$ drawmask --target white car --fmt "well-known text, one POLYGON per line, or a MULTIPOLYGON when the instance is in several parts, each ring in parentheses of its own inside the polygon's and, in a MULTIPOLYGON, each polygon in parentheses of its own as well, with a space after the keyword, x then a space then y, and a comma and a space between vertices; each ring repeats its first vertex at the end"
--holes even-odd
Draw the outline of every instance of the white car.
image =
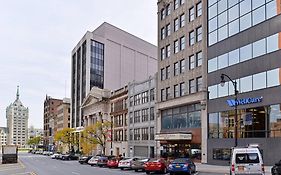
POLYGON ((119 168, 122 170, 127 169, 131 169, 132 167, 133 162, 139 159, 137 158, 124 158, 124 159, 119 161, 118 165, 118 169, 119 168))
POLYGON ((59 157, 61 155, 57 153, 55 153, 51 155, 51 159, 55 159, 59 157))
POLYGON ((88 162, 88 164, 92 166, 97 165, 98 160, 100 156, 93 156, 88 162))
POLYGON ((262 157, 261 153, 258 147, 256 146, 251 146, 251 145, 247 147, 236 147, 232 148, 231 166, 230 169, 230 175, 238 175, 242 174, 253 175, 265 175, 265 171, 262 157))

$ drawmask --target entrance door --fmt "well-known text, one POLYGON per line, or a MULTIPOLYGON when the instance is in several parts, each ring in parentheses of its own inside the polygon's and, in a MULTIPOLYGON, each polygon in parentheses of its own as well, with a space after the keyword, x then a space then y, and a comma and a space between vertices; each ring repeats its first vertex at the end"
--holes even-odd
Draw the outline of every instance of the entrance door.
POLYGON ((154 152, 154 147, 152 145, 150 148, 150 158, 154 158, 155 157, 154 152))
POLYGON ((120 151, 119 147, 116 147, 116 155, 119 156, 120 155, 120 151))

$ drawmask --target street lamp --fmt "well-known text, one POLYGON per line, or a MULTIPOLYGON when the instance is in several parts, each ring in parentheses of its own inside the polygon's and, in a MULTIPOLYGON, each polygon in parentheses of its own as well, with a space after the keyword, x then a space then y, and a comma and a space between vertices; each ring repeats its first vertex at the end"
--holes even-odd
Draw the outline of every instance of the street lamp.
POLYGON ((220 83, 222 87, 224 86, 226 81, 225 82, 225 77, 227 77, 232 83, 234 87, 235 103, 234 102, 235 110, 234 126, 234 131, 235 145, 234 144, 235 148, 238 144, 237 139, 238 135, 237 128, 238 123, 237 104, 237 94, 238 96, 237 84, 236 80, 233 81, 229 76, 225 74, 221 74, 221 81, 220 83))

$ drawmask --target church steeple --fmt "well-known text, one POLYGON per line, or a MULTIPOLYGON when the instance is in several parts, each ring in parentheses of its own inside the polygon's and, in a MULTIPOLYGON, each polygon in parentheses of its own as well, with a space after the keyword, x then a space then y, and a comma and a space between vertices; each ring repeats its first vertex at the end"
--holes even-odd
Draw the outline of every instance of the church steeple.
POLYGON ((16 100, 19 100, 19 86, 17 86, 17 89, 16 100))

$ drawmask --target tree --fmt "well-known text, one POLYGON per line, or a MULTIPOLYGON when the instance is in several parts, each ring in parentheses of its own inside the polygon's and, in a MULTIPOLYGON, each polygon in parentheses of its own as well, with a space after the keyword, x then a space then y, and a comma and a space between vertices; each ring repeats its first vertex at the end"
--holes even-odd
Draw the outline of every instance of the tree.
POLYGON ((82 139, 83 139, 89 143, 96 145, 97 144, 101 146, 102 148, 102 153, 105 154, 106 142, 107 137, 109 132, 111 128, 112 123, 108 121, 102 122, 99 121, 93 125, 86 127, 82 133, 82 139))
POLYGON ((27 143, 27 144, 32 146, 32 147, 36 149, 39 144, 42 140, 42 137, 41 136, 37 136, 37 137, 30 138, 27 143))
POLYGON ((76 139, 74 137, 73 131, 75 131, 75 129, 71 128, 65 128, 57 132, 56 133, 54 137, 55 142, 56 141, 58 141, 62 142, 62 143, 67 145, 69 151, 71 150, 71 146, 77 144, 76 139))

